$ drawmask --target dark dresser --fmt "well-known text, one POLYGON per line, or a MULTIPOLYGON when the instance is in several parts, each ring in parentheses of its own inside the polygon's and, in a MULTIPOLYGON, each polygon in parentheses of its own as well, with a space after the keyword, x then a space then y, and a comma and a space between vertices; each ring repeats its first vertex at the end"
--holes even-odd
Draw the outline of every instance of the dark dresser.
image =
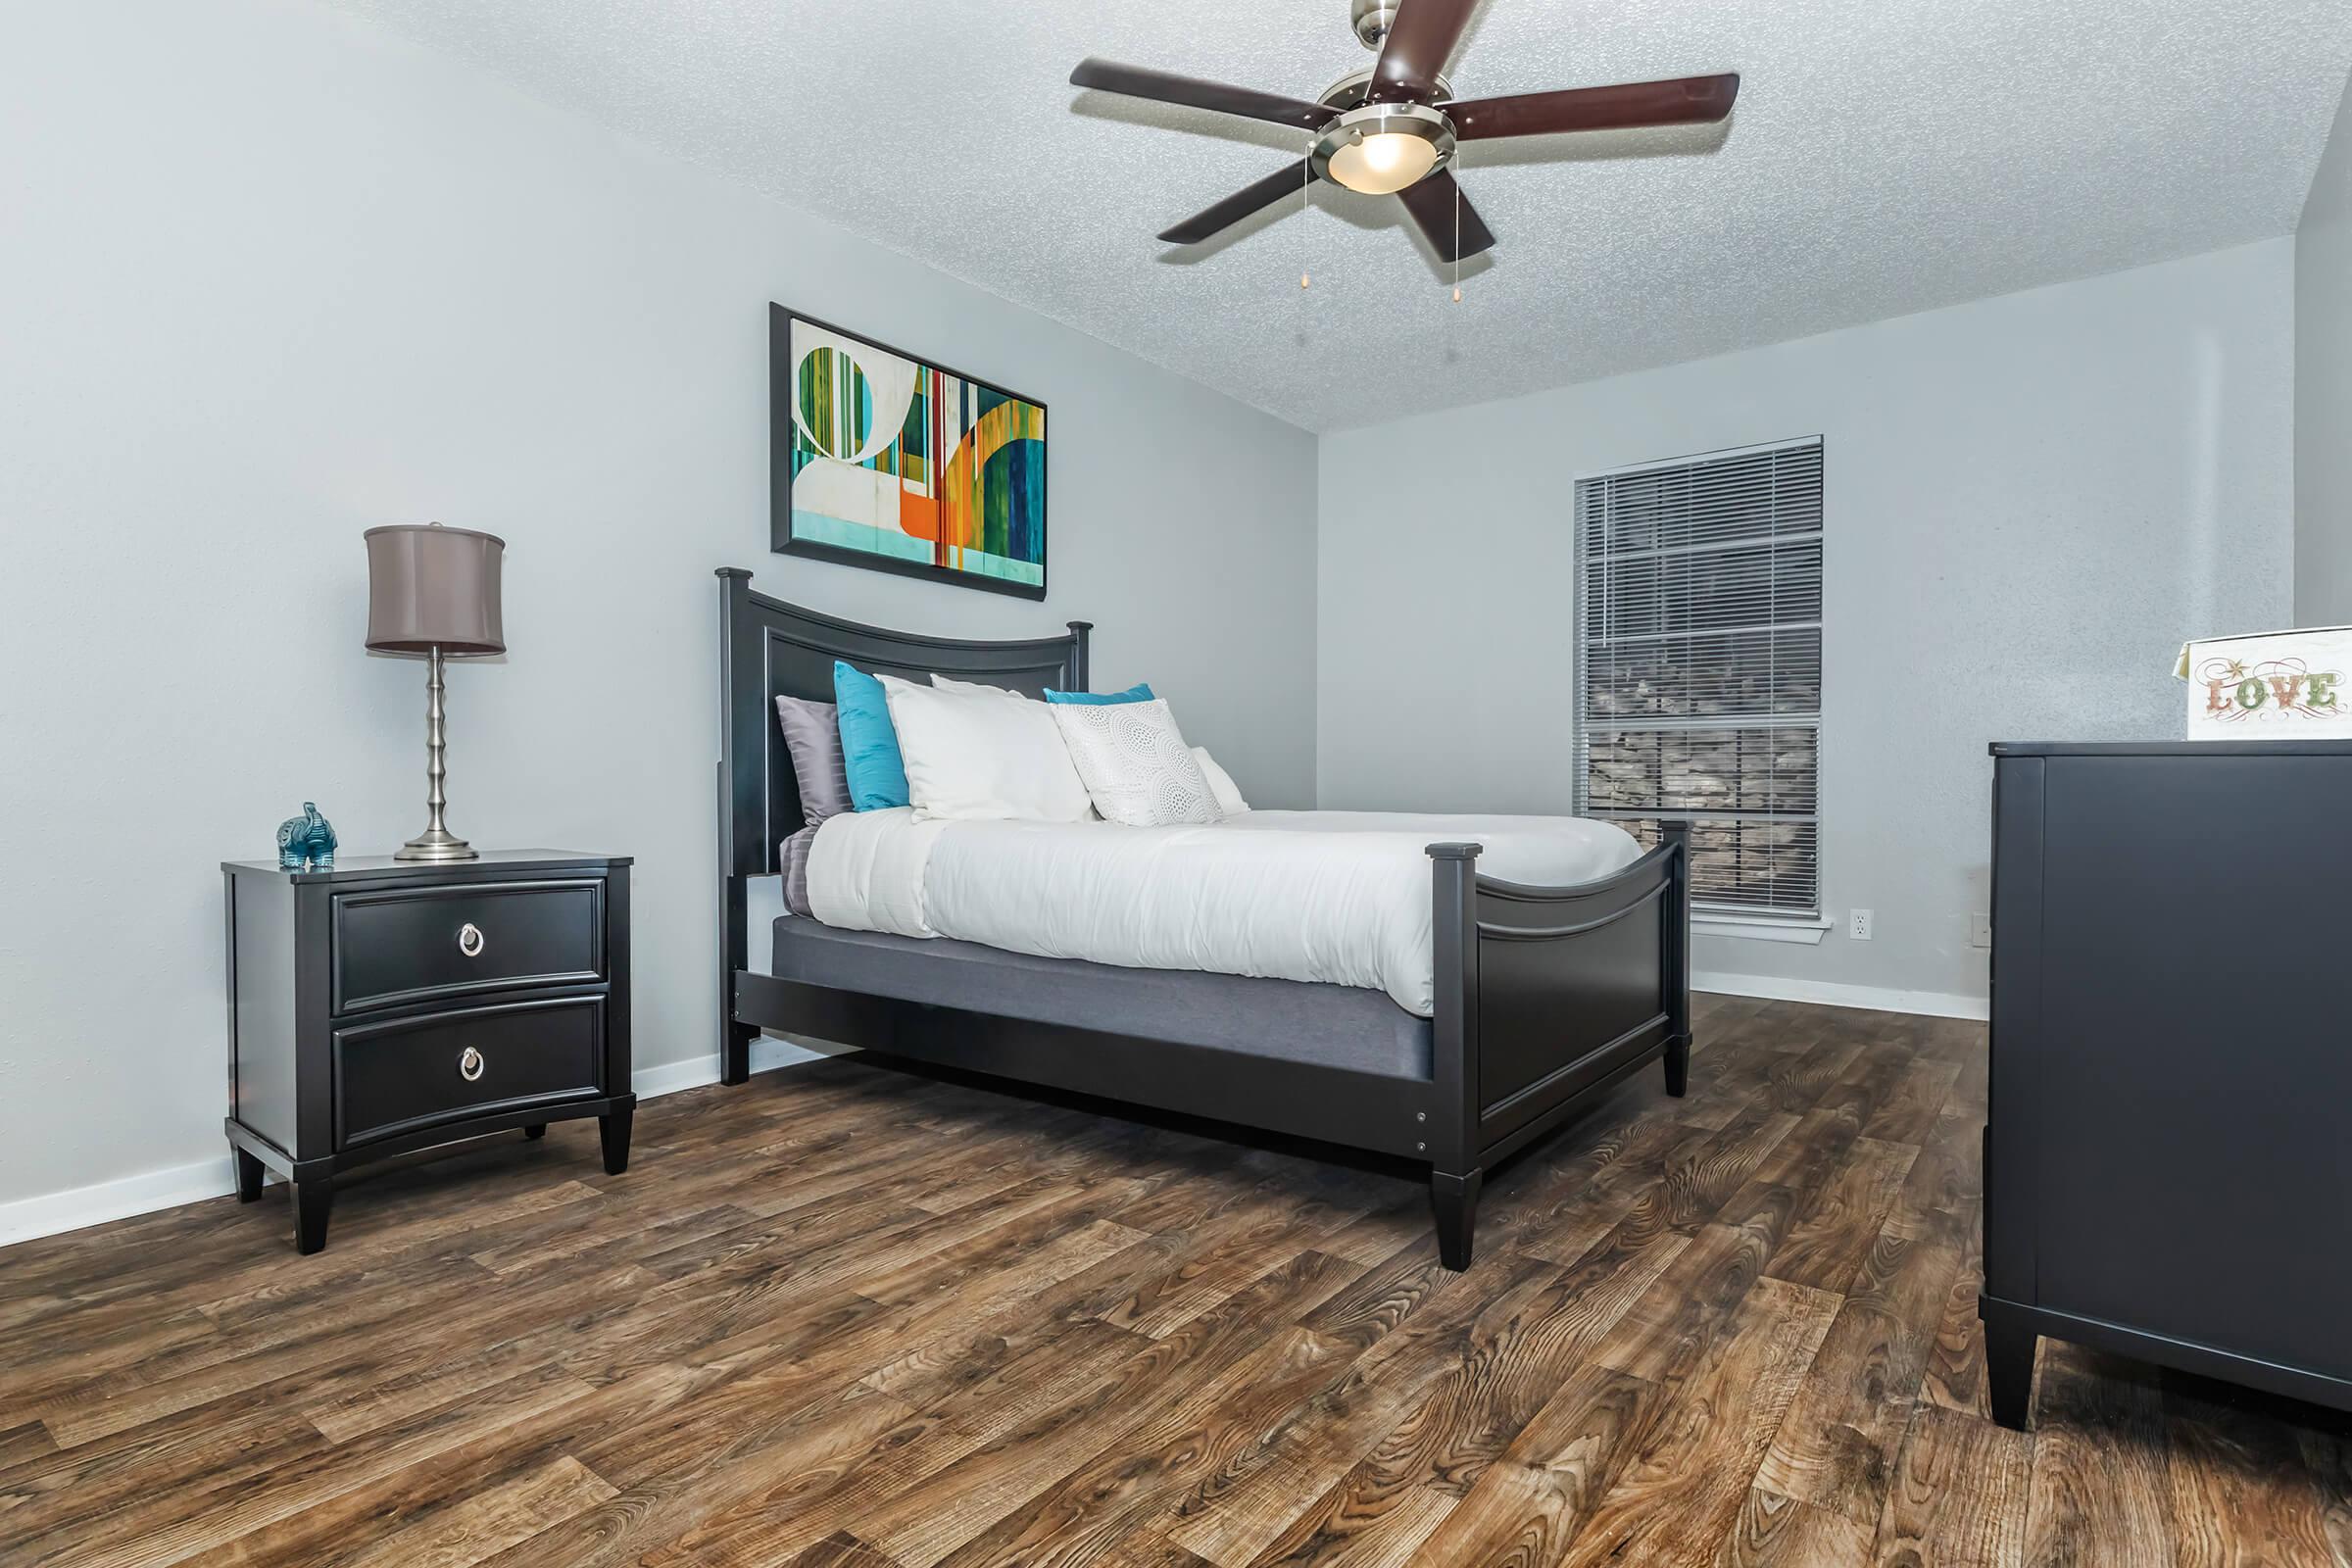
POLYGON ((2028 1421, 2037 1337, 2045 1335, 2352 1410, 2352 742, 1994 745, 1993 937, 1983 1314, 1993 1416, 2012 1428, 2028 1421))
POLYGON ((260 1197, 265 1167, 290 1182, 301 1252, 323 1248, 335 1174, 356 1165, 453 1140, 516 1128, 536 1139, 552 1120, 599 1117, 606 1170, 625 1170, 635 1095, 630 1091, 628 858, 519 850, 485 854, 470 861, 419 865, 379 858, 345 858, 331 870, 287 871, 270 862, 225 862, 230 1112, 225 1122, 243 1200, 260 1197))

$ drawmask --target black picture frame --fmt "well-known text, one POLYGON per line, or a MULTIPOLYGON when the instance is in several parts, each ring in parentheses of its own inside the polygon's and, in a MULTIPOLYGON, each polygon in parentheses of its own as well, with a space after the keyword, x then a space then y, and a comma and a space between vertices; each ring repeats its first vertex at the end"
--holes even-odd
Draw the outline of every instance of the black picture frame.
POLYGON ((793 324, 796 320, 957 378, 1037 408, 1051 426, 1049 407, 1042 400, 772 301, 769 307, 771 552, 1037 601, 1047 599, 1051 577, 1050 492, 1050 449, 1040 457, 1040 581, 1034 585, 794 537, 792 523, 792 415, 794 396, 793 324))

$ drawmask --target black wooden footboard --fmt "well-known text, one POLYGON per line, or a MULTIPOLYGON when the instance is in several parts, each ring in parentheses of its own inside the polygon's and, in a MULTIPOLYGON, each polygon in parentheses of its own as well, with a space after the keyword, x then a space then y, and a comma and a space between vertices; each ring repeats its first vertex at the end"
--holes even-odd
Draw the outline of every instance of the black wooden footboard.
POLYGON ((1556 1127, 1591 1099, 1652 1059, 1664 1057, 1668 1092, 1680 1097, 1686 1088, 1690 1043, 1689 889, 1686 824, 1667 823, 1663 843, 1610 879, 1570 888, 1530 887, 1477 875, 1475 844, 1433 844, 1435 974, 1434 1061, 1438 1101, 1450 1120, 1431 1141, 1432 1182, 1443 1254, 1450 1267, 1468 1266, 1478 1197, 1487 1166, 1556 1127))

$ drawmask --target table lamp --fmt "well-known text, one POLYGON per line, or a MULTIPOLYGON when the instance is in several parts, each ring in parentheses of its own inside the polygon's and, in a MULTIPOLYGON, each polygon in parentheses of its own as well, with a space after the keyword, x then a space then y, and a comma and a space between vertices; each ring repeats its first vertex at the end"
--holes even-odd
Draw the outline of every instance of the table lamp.
POLYGON ((406 861, 452 861, 475 858, 478 853, 445 828, 444 658, 504 653, 501 585, 504 540, 490 534, 433 524, 378 526, 365 533, 369 564, 369 617, 366 645, 371 651, 427 657, 428 826, 395 852, 394 858, 406 861))

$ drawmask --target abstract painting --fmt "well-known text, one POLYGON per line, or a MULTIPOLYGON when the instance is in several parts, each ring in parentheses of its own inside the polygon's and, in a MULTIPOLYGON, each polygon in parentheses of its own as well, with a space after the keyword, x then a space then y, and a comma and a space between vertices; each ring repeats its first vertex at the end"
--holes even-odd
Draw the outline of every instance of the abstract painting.
POLYGON ((864 338, 771 304, 771 546, 773 550, 1042 600, 1047 592, 1046 407, 990 384, 917 360, 864 338))

